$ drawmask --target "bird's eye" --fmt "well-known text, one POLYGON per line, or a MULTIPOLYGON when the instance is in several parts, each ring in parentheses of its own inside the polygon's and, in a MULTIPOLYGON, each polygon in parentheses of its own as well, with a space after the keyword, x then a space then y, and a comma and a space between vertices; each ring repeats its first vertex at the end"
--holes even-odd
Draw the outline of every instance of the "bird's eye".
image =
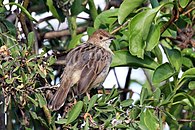
POLYGON ((102 38, 104 37, 100 36, 100 40, 104 39, 102 38))

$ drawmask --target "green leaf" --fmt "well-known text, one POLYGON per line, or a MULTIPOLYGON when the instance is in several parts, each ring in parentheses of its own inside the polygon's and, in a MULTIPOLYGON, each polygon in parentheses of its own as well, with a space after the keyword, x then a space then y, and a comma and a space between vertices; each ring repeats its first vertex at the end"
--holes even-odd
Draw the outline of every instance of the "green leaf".
POLYGON ((173 92, 170 93, 165 100, 162 101, 160 105, 162 106, 167 104, 171 103, 171 101, 175 94, 174 90, 173 92))
POLYGON ((16 28, 13 23, 12 23, 7 20, 2 20, 3 23, 6 27, 9 32, 9 34, 10 34, 15 37, 16 37, 16 32, 17 34, 16 28))
POLYGON ((51 56, 50 56, 48 60, 49 64, 49 66, 53 65, 56 61, 56 60, 53 55, 51 56))
POLYGON ((160 27, 162 26, 158 25, 152 25, 150 31, 148 35, 146 49, 146 51, 150 51, 156 47, 158 45, 160 37, 160 27))
MULTIPOLYGON (((195 68, 191 68, 189 69, 182 74, 182 76, 178 82, 178 86, 180 83, 180 86, 189 79, 195 79, 195 68), (184 80, 184 81, 183 82, 183 80, 184 80)), ((178 87, 177 89, 179 89, 178 87)))
POLYGON ((155 17, 157 13, 162 6, 162 5, 156 8, 152 9, 150 9, 146 10, 139 13, 135 16, 133 18, 130 22, 129 25, 129 50, 131 54, 138 57, 143 59, 144 57, 144 50, 146 46, 145 40, 146 42, 149 32, 150 28, 152 24, 153 20, 155 17))
POLYGON ((153 83, 159 83, 170 78, 175 73, 174 70, 169 63, 165 63, 165 64, 160 65, 154 72, 152 79, 153 83))
POLYGON ((143 87, 141 91, 140 98, 140 105, 144 105, 143 104, 145 100, 148 96, 148 92, 147 88, 145 88, 143 87))
POLYGON ((159 64, 162 64, 163 60, 163 55, 161 49, 160 50, 159 46, 156 46, 153 50, 157 59, 157 60, 159 64))
POLYGON ((38 102, 29 96, 27 94, 27 98, 37 107, 38 107, 38 102))
POLYGON ((30 14, 23 6, 19 4, 14 2, 11 2, 4 5, 15 5, 19 8, 20 8, 23 13, 31 20, 37 22, 36 19, 33 18, 30 14))
POLYGON ((9 78, 11 79, 6 78, 6 80, 5 80, 7 84, 12 84, 15 78, 9 78))
POLYGON ((190 90, 195 90, 195 81, 190 81, 188 86, 190 90))
POLYGON ((134 100, 132 99, 128 99, 123 101, 119 104, 123 107, 127 107, 131 106, 134 100))
POLYGON ((106 101, 109 101, 114 98, 118 96, 119 94, 118 90, 115 88, 113 88, 109 95, 109 96, 106 97, 106 101))
POLYGON ((36 113, 32 111, 30 111, 30 116, 31 114, 32 118, 36 120, 37 118, 38 120, 38 117, 36 113))
POLYGON ((116 51, 114 52, 114 56, 112 62, 111 67, 122 66, 140 67, 145 68, 151 69, 153 70, 157 68, 158 66, 158 62, 157 64, 154 60, 147 56, 144 57, 144 59, 137 58, 136 56, 132 56, 128 51, 120 50, 121 51, 116 51))
POLYGON ((45 74, 43 69, 45 68, 38 68, 38 70, 37 68, 38 72, 42 78, 46 78, 46 74, 45 74))
POLYGON ((39 93, 35 93, 35 95, 38 100, 39 104, 41 108, 45 105, 47 104, 46 99, 39 93))
POLYGON ((182 8, 184 8, 188 5, 189 1, 190 0, 179 0, 179 3, 182 8))
POLYGON ((106 106, 102 107, 99 106, 95 107, 96 110, 100 112, 106 113, 107 112, 111 112, 115 111, 115 108, 112 106, 106 106))
POLYGON ((118 20, 119 24, 122 24, 125 19, 131 12, 142 4, 145 0, 124 0, 120 6, 119 9, 118 16, 118 20))
POLYGON ((188 105, 189 107, 194 108, 195 106, 195 98, 191 96, 190 95, 183 92, 184 93, 181 92, 175 95, 174 96, 174 100, 173 105, 180 104, 188 105))
POLYGON ((183 66, 187 68, 187 69, 195 67, 194 66, 192 62, 189 58, 185 57, 182 57, 182 62, 183 66))
POLYGON ((77 118, 79 115, 83 107, 83 102, 82 101, 78 101, 73 107, 70 112, 69 112, 67 116, 68 116, 67 119, 67 120, 66 124, 70 124, 72 122, 76 119, 77 119, 77 118))
POLYGON ((68 49, 70 49, 74 48, 81 43, 81 39, 83 35, 84 34, 78 34, 80 35, 75 35, 77 36, 73 37, 68 46, 68 49))
POLYGON ((182 57, 180 51, 179 51, 175 49, 171 49, 165 48, 165 52, 169 61, 170 61, 171 65, 175 67, 173 68, 175 68, 177 72, 179 72, 182 64, 182 57))
POLYGON ((100 25, 105 25, 103 26, 112 25, 117 19, 118 9, 113 9, 105 11, 104 11, 96 17, 96 18, 94 22, 94 28, 96 29, 100 28, 100 25))
POLYGON ((89 119, 87 117, 86 122, 86 123, 84 127, 84 130, 89 130, 89 119))
POLYGON ((156 88, 155 92, 154 90, 154 98, 155 100, 159 101, 161 94, 161 90, 159 88, 156 88))
POLYGON ((74 1, 71 7, 71 14, 72 16, 76 16, 80 13, 85 10, 85 6, 83 4, 84 0, 74 0, 74 1))
POLYGON ((25 130, 32 130, 32 128, 25 127, 25 130))
POLYGON ((167 116, 168 117, 175 121, 176 121, 176 120, 175 116, 174 116, 167 111, 164 111, 167 116))
POLYGON ((30 32, 28 35, 28 49, 32 48, 32 47, 35 42, 35 36, 34 32, 30 32))
POLYGON ((130 117, 131 119, 135 119, 138 118, 139 114, 140 115, 141 110, 138 108, 134 108, 136 107, 132 108, 132 110, 130 112, 130 117))
POLYGON ((67 120, 68 119, 61 119, 63 118, 59 119, 60 120, 54 122, 57 124, 66 124, 67 120))
POLYGON ((53 0, 47 0, 47 3, 46 3, 49 8, 50 11, 52 12, 53 16, 59 20, 61 19, 54 5, 53 0))
POLYGON ((97 93, 96 95, 92 96, 92 99, 91 97, 87 110, 88 113, 92 108, 93 106, 94 108, 94 105, 96 102, 98 98, 98 97, 97 93))
POLYGON ((157 117, 153 114, 152 113, 150 109, 146 109, 145 116, 144 120, 146 125, 149 130, 157 130, 158 126, 158 124, 157 117))
POLYGON ((18 56, 19 54, 19 50, 20 50, 15 41, 17 39, 13 39, 12 37, 7 37, 7 43, 6 41, 8 48, 12 48, 10 49, 12 57, 14 57, 14 58, 18 56))

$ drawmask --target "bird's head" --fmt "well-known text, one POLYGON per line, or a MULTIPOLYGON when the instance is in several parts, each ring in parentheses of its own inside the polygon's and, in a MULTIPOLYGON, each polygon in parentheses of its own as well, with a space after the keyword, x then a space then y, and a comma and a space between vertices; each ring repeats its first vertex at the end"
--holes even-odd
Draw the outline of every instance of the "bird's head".
POLYGON ((95 44, 104 48, 107 50, 109 49, 110 50, 109 48, 111 41, 115 39, 115 37, 111 35, 106 31, 102 29, 100 29, 96 31, 89 37, 88 42, 94 44, 95 44))

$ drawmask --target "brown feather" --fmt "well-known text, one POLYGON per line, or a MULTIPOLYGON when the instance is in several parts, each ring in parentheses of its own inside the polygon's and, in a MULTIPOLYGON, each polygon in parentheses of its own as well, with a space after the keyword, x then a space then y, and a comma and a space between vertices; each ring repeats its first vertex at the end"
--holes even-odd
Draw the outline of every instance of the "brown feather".
POLYGON ((90 90, 91 88, 96 86, 104 80, 108 72, 109 68, 112 58, 112 52, 109 47, 110 43, 113 38, 109 33, 105 31, 100 29, 101 30, 98 30, 91 36, 87 42, 78 46, 69 52, 65 59, 66 63, 66 67, 64 69, 61 79, 61 84, 60 86, 49 103, 48 107, 52 110, 57 110, 61 108, 65 102, 67 96, 71 88, 71 86, 75 94, 79 95, 84 93, 90 90))
POLYGON ((66 80, 62 78, 61 84, 59 88, 58 89, 55 94, 50 101, 48 106, 49 108, 50 109, 55 111, 59 109, 64 105, 65 101, 66 98, 70 89, 71 85, 70 86, 70 81, 68 80, 66 80), (65 86, 67 87, 64 87, 65 86))

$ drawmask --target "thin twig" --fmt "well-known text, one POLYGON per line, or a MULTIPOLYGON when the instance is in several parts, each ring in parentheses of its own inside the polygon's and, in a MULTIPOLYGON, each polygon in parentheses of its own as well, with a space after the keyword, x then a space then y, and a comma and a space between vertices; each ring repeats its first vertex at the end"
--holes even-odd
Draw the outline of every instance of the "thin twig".
POLYGON ((46 86, 42 86, 44 87, 35 88, 38 90, 47 89, 54 89, 60 87, 57 85, 48 86, 50 85, 46 86))
POLYGON ((195 120, 187 119, 180 119, 177 121, 182 122, 195 122, 195 120))
POLYGON ((144 73, 149 84, 152 91, 156 90, 155 89, 154 86, 153 86, 151 81, 149 77, 151 76, 148 76, 148 74, 145 69, 142 69, 144 73))
POLYGON ((194 9, 195 11, 195 7, 192 8, 181 14, 184 15, 185 15, 193 11, 194 9))
MULTIPOLYGON (((45 33, 43 36, 44 39, 48 39, 60 37, 65 36, 70 36, 71 35, 69 30, 65 29, 66 30, 54 31, 45 33)), ((85 26, 81 27, 78 27, 76 31, 77 33, 81 33, 86 31, 87 27, 85 26)))
POLYGON ((127 25, 128 25, 128 24, 130 21, 130 19, 128 20, 123 24, 112 31, 110 34, 114 34, 127 25))
POLYGON ((113 68, 114 73, 117 83, 119 90, 121 87, 118 79, 115 68, 113 68))

